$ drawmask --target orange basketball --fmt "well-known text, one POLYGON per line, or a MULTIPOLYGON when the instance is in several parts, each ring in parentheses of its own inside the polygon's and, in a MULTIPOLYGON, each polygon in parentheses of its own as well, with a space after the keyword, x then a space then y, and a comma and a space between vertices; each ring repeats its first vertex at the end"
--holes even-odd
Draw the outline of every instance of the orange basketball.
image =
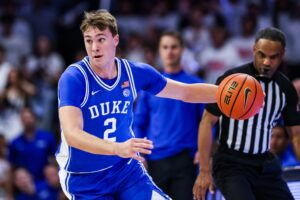
POLYGON ((218 106, 222 112, 227 116, 234 119, 241 120, 247 119, 257 114, 262 107, 264 100, 264 93, 260 84, 255 78, 249 75, 241 73, 236 73, 226 77, 226 78, 222 80, 219 86, 217 93, 217 102, 218 106))

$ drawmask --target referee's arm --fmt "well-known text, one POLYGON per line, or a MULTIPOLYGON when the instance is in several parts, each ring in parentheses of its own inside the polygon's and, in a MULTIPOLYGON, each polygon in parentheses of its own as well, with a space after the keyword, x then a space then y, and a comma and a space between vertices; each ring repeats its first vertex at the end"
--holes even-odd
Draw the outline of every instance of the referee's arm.
POLYGON ((300 161, 300 125, 295 125, 297 126, 286 126, 286 128, 288 132, 291 139, 292 145, 293 145, 293 149, 295 153, 298 160, 300 161))
POLYGON ((205 195, 208 188, 212 194, 213 192, 213 182, 211 168, 210 157, 211 159, 212 137, 212 131, 213 127, 217 122, 219 119, 219 117, 212 114, 209 111, 205 110, 202 119, 200 123, 198 135, 198 144, 200 171, 193 188, 194 199, 199 200, 205 200, 205 195))

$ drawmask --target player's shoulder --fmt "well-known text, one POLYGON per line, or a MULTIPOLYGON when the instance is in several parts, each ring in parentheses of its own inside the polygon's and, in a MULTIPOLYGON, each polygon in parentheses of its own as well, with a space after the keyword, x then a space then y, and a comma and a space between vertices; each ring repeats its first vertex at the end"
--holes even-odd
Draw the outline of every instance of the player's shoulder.
POLYGON ((82 64, 81 62, 78 62, 74 63, 70 65, 65 69, 60 78, 60 81, 67 79, 68 80, 73 79, 80 80, 84 80, 84 74, 82 64))
POLYGON ((130 61, 125 59, 121 59, 124 61, 128 63, 130 65, 128 66, 135 70, 144 70, 149 68, 153 68, 152 66, 146 63, 140 62, 130 61))
POLYGON ((155 71, 155 68, 152 66, 146 63, 140 62, 130 61, 126 59, 121 59, 124 63, 128 63, 126 65, 132 70, 133 74, 137 74, 151 72, 155 71))

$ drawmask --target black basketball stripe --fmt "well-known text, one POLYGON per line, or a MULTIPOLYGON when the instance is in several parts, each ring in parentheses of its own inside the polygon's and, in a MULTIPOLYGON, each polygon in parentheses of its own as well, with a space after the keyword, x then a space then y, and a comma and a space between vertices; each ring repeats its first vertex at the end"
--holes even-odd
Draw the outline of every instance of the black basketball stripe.
POLYGON ((256 99, 257 93, 257 83, 254 78, 251 77, 252 81, 254 81, 255 89, 255 93, 254 98, 252 102, 250 107, 248 109, 243 115, 239 117, 239 119, 243 117, 248 114, 252 107, 256 99))
POLYGON ((231 117, 232 115, 232 111, 236 102, 237 99, 239 95, 241 90, 245 83, 248 77, 248 75, 247 75, 242 84, 239 90, 233 103, 231 108, 229 116, 231 117))
POLYGON ((220 108, 221 112, 223 110, 222 107, 222 95, 225 87, 228 83, 229 82, 234 78, 239 75, 241 75, 239 74, 241 73, 237 74, 231 78, 225 83, 223 88, 222 88, 220 96, 219 95, 220 108))

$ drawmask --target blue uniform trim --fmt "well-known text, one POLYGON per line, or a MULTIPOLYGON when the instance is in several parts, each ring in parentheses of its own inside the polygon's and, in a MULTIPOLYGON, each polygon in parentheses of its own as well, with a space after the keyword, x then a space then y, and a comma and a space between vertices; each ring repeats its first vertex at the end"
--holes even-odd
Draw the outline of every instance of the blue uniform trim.
POLYGON ((125 66, 125 68, 127 72, 129 79, 130 83, 132 87, 131 87, 133 94, 134 99, 136 99, 137 95, 135 86, 133 77, 131 69, 129 64, 127 60, 123 59, 122 60, 125 66))
POLYGON ((79 69, 82 74, 83 74, 85 81, 86 87, 84 88, 86 88, 85 92, 85 96, 83 100, 80 105, 82 107, 85 105, 88 99, 89 95, 89 83, 88 78, 86 73, 83 69, 82 66, 81 66, 77 64, 75 64, 71 66, 74 66, 79 69))
POLYGON ((83 61, 87 67, 87 68, 98 84, 104 88, 105 89, 109 91, 113 90, 118 84, 120 80, 121 74, 121 69, 120 64, 118 61, 117 64, 118 72, 117 79, 114 84, 110 86, 103 82, 99 76, 93 71, 91 66, 90 65, 90 64, 87 59, 87 57, 83 59, 83 61))

